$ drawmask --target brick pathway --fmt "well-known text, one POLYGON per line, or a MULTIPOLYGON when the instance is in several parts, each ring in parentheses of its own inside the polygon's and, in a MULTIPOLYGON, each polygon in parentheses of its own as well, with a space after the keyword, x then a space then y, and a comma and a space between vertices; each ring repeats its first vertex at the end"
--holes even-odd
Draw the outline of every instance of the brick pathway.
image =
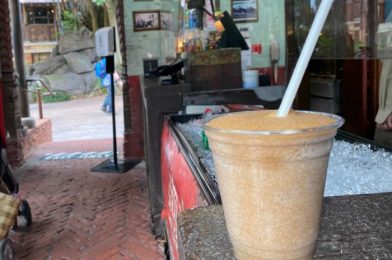
POLYGON ((163 245, 157 242, 150 232, 150 227, 148 207, 148 197, 144 165, 139 165, 125 174, 107 173, 94 173, 89 170, 105 159, 80 159, 43 161, 39 159, 47 153, 70 152, 106 151, 112 148, 111 139, 105 140, 57 142, 40 146, 27 158, 27 163, 15 172, 20 185, 20 195, 28 200, 33 214, 33 223, 31 227, 20 229, 15 232, 10 232, 9 236, 13 241, 14 251, 17 259, 148 259, 164 259, 162 251, 163 245))

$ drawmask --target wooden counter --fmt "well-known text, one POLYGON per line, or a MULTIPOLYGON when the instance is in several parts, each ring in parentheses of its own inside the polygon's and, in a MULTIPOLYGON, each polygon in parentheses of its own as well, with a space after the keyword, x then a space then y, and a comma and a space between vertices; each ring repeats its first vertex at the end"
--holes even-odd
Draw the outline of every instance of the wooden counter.
MULTIPOLYGON (((315 259, 392 259, 392 193, 382 193, 378 194, 362 195, 328 197, 324 198, 324 204, 319 235, 313 257, 315 259)), ((183 259, 235 259, 225 224, 222 206, 218 205, 187 210, 181 213, 178 219, 180 237, 183 255, 183 259)))

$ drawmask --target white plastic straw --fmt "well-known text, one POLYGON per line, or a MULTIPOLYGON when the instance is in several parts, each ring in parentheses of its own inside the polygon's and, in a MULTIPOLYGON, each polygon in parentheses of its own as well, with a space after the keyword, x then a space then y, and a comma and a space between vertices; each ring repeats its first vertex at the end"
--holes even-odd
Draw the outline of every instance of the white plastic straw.
POLYGON ((323 0, 320 5, 311 27, 298 61, 296 65, 290 81, 277 114, 278 117, 283 117, 287 116, 297 92, 305 71, 307 67, 312 54, 323 26, 325 22, 331 7, 334 0, 323 0))

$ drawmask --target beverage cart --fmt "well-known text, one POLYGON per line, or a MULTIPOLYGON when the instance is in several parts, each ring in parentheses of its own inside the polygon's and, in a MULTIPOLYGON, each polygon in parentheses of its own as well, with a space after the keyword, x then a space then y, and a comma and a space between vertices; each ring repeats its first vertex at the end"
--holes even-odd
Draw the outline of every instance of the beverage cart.
MULTIPOLYGON (((236 110, 230 104, 242 104, 241 109, 249 109, 262 107, 273 109, 278 107, 280 100, 278 95, 275 100, 269 98, 266 91, 264 96, 258 92, 269 88, 216 90, 204 91, 192 91, 189 85, 184 83, 168 86, 160 86, 158 79, 142 79, 143 106, 145 119, 145 140, 146 162, 150 193, 151 217, 155 234, 167 238, 170 256, 174 259, 180 259, 185 256, 206 258, 213 257, 207 253, 221 254, 229 259, 233 256, 230 242, 225 228, 218 185, 214 177, 207 168, 195 146, 184 133, 179 125, 194 120, 199 120, 203 115, 193 115, 182 113, 188 105, 226 105, 232 110, 236 110), (205 229, 206 222, 212 225, 216 224, 217 228, 205 229), (199 241, 212 241, 210 245, 199 241)), ((324 206, 332 210, 324 215, 322 221, 321 238, 319 238, 316 256, 329 256, 335 253, 332 241, 338 232, 338 222, 336 214, 344 204, 345 215, 348 219, 343 220, 349 227, 355 224, 367 226, 363 236, 372 232, 379 243, 375 244, 373 251, 365 252, 357 248, 362 245, 355 243, 344 248, 353 256, 367 255, 372 256, 386 241, 382 240, 386 230, 390 230, 386 223, 391 220, 389 214, 380 214, 386 210, 377 207, 381 200, 388 208, 392 199, 389 191, 375 192, 371 194, 358 194, 354 196, 347 194, 325 197, 324 206), (366 224, 370 220, 386 229, 374 229, 366 224), (353 212, 358 205, 363 205, 363 213, 353 212), (358 217, 358 221, 351 222, 350 215, 358 217)), ((392 152, 390 148, 377 145, 368 140, 344 131, 339 131, 336 139, 350 143, 363 145, 374 151, 384 151, 386 157, 392 158, 392 152)), ((354 239, 353 229, 347 228, 347 235, 349 239, 354 239)), ((388 251, 382 252, 387 255, 392 253, 388 251)), ((279 85, 270 88, 280 89, 279 85)), ((200 142, 204 141, 200 135, 200 142)))
MULTIPOLYGON (((361 188, 355 192, 355 188, 333 194, 325 192, 320 228, 316 245, 313 255, 313 259, 391 259, 392 251, 390 247, 391 218, 390 209, 392 202, 392 191, 388 185, 377 184, 375 180, 382 182, 386 180, 391 181, 390 171, 384 174, 385 179, 377 177, 369 180, 372 189, 361 188)), ((177 245, 178 259, 235 259, 225 223, 222 206, 218 203, 214 205, 202 206, 184 210, 177 215, 177 245)), ((367 149, 370 153, 370 157, 375 155, 387 159, 383 162, 389 163, 392 158, 392 148, 377 145, 371 141, 343 131, 339 131, 336 137, 337 141, 346 144, 353 145, 354 149, 367 149)), ((197 168, 204 169, 203 163, 195 155, 194 147, 189 152, 188 148, 192 146, 180 131, 176 122, 184 121, 176 116, 167 118, 171 125, 170 130, 182 152, 189 162, 198 164, 197 168)), ((376 172, 379 166, 369 164, 364 161, 364 165, 369 168, 369 173, 376 172)), ((326 189, 332 185, 339 185, 338 181, 345 182, 344 177, 327 185, 326 189)), ((356 181, 352 179, 352 184, 348 184, 347 187, 358 185, 356 181)), ((199 171, 192 171, 195 176, 201 175, 199 171)), ((215 189, 216 195, 220 194, 219 190, 215 189)), ((391 167, 390 164, 383 166, 391 167)), ((357 157, 353 154, 352 158, 357 157)))
MULTIPOLYGON (((158 79, 141 79, 142 87, 145 136, 145 148, 147 171, 150 192, 151 214, 154 233, 167 239, 170 257, 174 259, 212 259, 217 258, 234 259, 224 222, 218 184, 213 174, 209 172, 199 153, 185 135, 178 125, 188 121, 197 120, 198 116, 184 114, 188 105, 224 105, 229 108, 231 104, 240 104, 242 110, 246 106, 258 105, 268 109, 277 109, 281 99, 269 100, 259 91, 262 87, 249 90, 228 82, 224 84, 224 89, 214 89, 215 82, 202 82, 197 90, 195 82, 182 82, 169 86, 162 86, 158 79)), ((315 254, 316 258, 341 257, 348 256, 352 259, 365 258, 392 258, 392 253, 388 247, 388 239, 387 235, 390 231, 391 214, 385 214, 385 210, 389 208, 391 199, 391 190, 382 190, 365 193, 337 193, 324 199, 324 212, 318 245, 315 254), (363 239, 359 242, 353 241, 359 236, 356 231, 360 232, 359 237, 363 239), (350 242, 344 241, 346 236, 350 242), (384 227, 381 231, 377 226, 384 227), (363 211, 356 210, 363 207, 363 211), (347 225, 342 228, 341 223, 347 225), (344 216, 339 215, 340 211, 344 216)), ((374 151, 382 149, 364 139, 340 131, 337 138, 371 147, 374 151)), ((392 158, 390 150, 382 150, 386 158, 392 158)), ((206 75, 202 72, 214 69, 205 66, 205 71, 200 70, 196 75, 206 75)), ((332 104, 339 95, 334 95, 333 99, 323 100, 332 104)), ((343 78, 352 74, 347 69, 343 78)), ((335 89, 335 84, 331 84, 331 89, 335 89)), ((345 106, 341 112, 347 113, 345 106)), ((238 70, 231 68, 231 72, 238 70)))
POLYGON ((191 88, 190 84, 180 83, 168 86, 162 86, 157 78, 142 78, 141 82, 143 102, 145 147, 147 175, 149 187, 151 218, 155 236, 166 237, 169 241, 171 253, 175 260, 178 255, 177 248, 177 216, 186 209, 209 205, 219 204, 220 200, 216 182, 209 177, 195 156, 188 156, 194 152, 187 142, 183 142, 183 137, 176 127, 174 127, 175 122, 182 121, 196 117, 194 115, 177 115, 184 112, 187 106, 201 106, 225 105, 230 110, 254 109, 267 108, 272 109, 277 108, 284 93, 284 86, 269 86, 252 89, 239 88, 203 90, 199 91, 191 88), (178 116, 168 117, 175 114, 178 116))

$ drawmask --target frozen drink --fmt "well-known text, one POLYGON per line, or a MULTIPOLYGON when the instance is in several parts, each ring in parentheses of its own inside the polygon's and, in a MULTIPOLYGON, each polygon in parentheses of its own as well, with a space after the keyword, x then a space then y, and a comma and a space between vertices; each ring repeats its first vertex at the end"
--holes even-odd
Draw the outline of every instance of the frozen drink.
POLYGON ((209 121, 204 127, 213 155, 224 212, 226 224, 233 247, 235 255, 238 259, 311 259, 318 232, 326 174, 329 156, 335 134, 344 121, 341 117, 329 114, 303 111, 291 111, 287 117, 276 117, 276 111, 267 110, 227 114, 209 121))

